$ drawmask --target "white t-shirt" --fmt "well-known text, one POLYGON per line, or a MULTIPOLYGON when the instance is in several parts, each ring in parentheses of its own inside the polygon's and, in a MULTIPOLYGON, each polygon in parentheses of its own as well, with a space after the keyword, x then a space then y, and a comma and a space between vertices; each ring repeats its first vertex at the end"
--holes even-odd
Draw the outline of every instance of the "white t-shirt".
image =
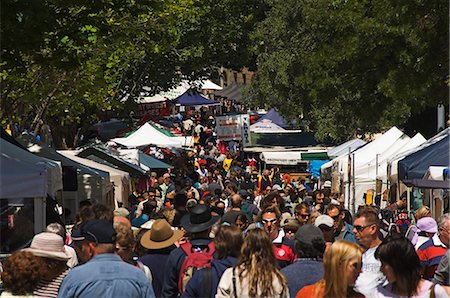
POLYGON ((376 246, 365 251, 362 256, 362 271, 358 277, 355 284, 355 289, 366 297, 374 297, 375 289, 380 285, 384 285, 386 281, 386 278, 380 270, 381 262, 375 258, 375 252, 378 246, 376 246))
MULTIPOLYGON (((383 298, 406 298, 406 296, 400 296, 392 293, 390 284, 384 287, 379 286, 375 291, 374 295, 370 297, 383 298)), ((429 298, 431 290, 432 282, 423 279, 416 295, 411 296, 411 298, 429 298)), ((436 298, 449 298, 444 288, 439 285, 435 285, 434 289, 434 293, 436 298)))

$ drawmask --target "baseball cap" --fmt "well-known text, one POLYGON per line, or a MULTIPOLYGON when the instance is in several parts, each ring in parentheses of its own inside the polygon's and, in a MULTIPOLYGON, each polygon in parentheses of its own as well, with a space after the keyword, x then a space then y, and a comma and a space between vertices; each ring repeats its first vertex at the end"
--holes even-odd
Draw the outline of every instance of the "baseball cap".
POLYGON ((295 239, 305 244, 307 244, 312 245, 314 239, 320 239, 324 242, 324 237, 322 231, 317 227, 313 225, 309 224, 305 224, 299 228, 295 234, 295 239))
POLYGON ((87 241, 94 242, 100 244, 106 244, 115 243, 116 237, 116 232, 111 222, 101 219, 95 219, 93 220, 89 220, 81 226, 81 233, 87 241))
POLYGON ((317 217, 314 224, 317 228, 318 227, 323 224, 329 227, 333 227, 334 223, 334 221, 330 216, 326 215, 321 215, 317 217))
POLYGON ((417 228, 421 231, 431 233, 436 233, 437 231, 437 224, 435 220, 431 217, 424 217, 420 219, 419 219, 416 224, 417 228))
POLYGON ((278 191, 282 190, 281 186, 277 184, 276 184, 274 185, 273 185, 272 189, 274 190, 278 190, 278 191))

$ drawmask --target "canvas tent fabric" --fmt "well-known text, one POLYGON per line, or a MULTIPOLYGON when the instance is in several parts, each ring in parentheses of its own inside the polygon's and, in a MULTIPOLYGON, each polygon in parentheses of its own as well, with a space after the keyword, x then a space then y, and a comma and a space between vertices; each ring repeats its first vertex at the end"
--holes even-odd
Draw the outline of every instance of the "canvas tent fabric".
POLYGON ((285 129, 284 129, 271 121, 272 120, 266 119, 264 121, 258 122, 255 123, 250 126, 250 131, 253 132, 276 132, 285 131, 285 129))
MULTIPOLYGON (((369 164, 373 161, 377 154, 381 154, 384 152, 399 140, 404 134, 397 127, 393 127, 371 142, 354 151, 350 157, 354 158, 355 170, 369 164)), ((344 193, 347 205, 350 204, 350 199, 348 196, 348 164, 349 156, 348 153, 340 156, 332 160, 332 171, 331 175, 336 177, 343 176, 344 188, 342 193, 344 193)), ((355 188, 355 194, 354 200, 355 206, 362 205, 364 204, 363 199, 363 194, 367 188, 373 188, 374 184, 368 181, 364 178, 356 183, 360 185, 355 188)))
POLYGON ((449 155, 449 134, 447 133, 443 138, 438 141, 415 152, 398 161, 398 177, 400 180, 421 179, 424 175, 430 166, 447 166, 450 164, 449 155))
POLYGON ((351 153, 362 146, 364 146, 367 142, 364 141, 360 139, 353 139, 344 143, 329 150, 328 151, 327 153, 330 158, 335 158, 344 154, 347 154, 349 151, 349 148, 351 153))
POLYGON ((190 89, 185 92, 176 98, 175 98, 173 102, 182 106, 205 106, 216 105, 220 105, 220 101, 211 100, 194 90, 190 89))
POLYGON ((284 118, 279 114, 275 108, 273 108, 270 110, 255 123, 261 122, 265 120, 269 120, 279 126, 283 128, 286 128, 288 125, 284 118))
POLYGON ((220 86, 214 83, 210 80, 203 80, 205 81, 201 81, 199 85, 200 85, 202 90, 220 90, 224 89, 220 86))
POLYGON ((177 148, 182 147, 180 143, 177 139, 173 139, 147 123, 145 123, 136 131, 125 138, 117 138, 110 140, 121 145, 131 148, 141 147, 143 146, 152 145, 160 147, 172 147, 177 148))
MULTIPOLYGON (((78 196, 87 199, 93 199, 101 201, 112 188, 108 172, 97 169, 94 169, 67 157, 59 153, 54 149, 36 140, 30 136, 21 136, 16 140, 31 152, 42 157, 61 162, 63 169, 63 175, 68 167, 74 168, 77 173, 77 188, 78 196)), ((64 182, 63 183, 63 191, 69 190, 70 187, 65 187, 64 182)))
POLYGON ((3 139, 0 139, 0 144, 1 152, 6 154, 12 158, 15 158, 25 163, 31 164, 44 167, 47 173, 47 193, 53 197, 58 190, 62 190, 63 186, 62 179, 62 168, 60 163, 46 158, 40 157, 18 147, 8 142, 3 139))
POLYGON ((117 152, 122 158, 136 165, 138 165, 145 170, 148 171, 155 169, 167 169, 173 167, 166 163, 148 155, 137 149, 121 149, 117 152))
POLYGON ((97 147, 91 147, 84 149, 77 154, 78 156, 92 160, 121 170, 129 173, 132 177, 141 178, 147 176, 147 172, 143 169, 138 166, 131 163, 125 160, 116 154, 105 148, 100 147, 96 146, 97 147))
POLYGON ((131 182, 129 173, 108 166, 88 159, 77 156, 78 151, 68 150, 57 151, 64 156, 78 163, 88 166, 88 167, 109 173, 110 180, 114 183, 114 198, 116 202, 126 204, 126 203, 131 192, 131 182))
POLYGON ((424 176, 423 179, 434 180, 444 180, 448 179, 449 167, 437 166, 430 166, 424 176))
POLYGON ((18 198, 47 197, 47 171, 43 164, 34 164, 22 161, 15 154, 15 152, 10 152, 0 145, 0 152, 1 156, 0 163, 1 164, 0 171, 0 198, 9 198, 13 199, 18 198))

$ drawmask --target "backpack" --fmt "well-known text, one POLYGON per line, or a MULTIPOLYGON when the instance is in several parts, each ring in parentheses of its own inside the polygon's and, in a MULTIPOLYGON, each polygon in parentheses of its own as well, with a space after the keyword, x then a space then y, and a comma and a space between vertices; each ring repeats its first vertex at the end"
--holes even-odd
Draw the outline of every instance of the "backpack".
POLYGON ((187 256, 184 261, 181 267, 178 284, 179 294, 184 292, 189 281, 192 277, 196 270, 203 268, 211 267, 211 263, 213 259, 213 253, 215 252, 214 243, 215 242, 211 241, 206 249, 199 251, 195 250, 190 242, 183 243, 180 247, 184 252, 187 256))

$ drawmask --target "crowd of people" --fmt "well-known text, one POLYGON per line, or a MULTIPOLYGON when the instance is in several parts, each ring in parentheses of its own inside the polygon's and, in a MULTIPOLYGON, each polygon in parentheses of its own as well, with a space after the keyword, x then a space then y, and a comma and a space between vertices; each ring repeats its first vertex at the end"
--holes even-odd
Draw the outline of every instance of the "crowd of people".
POLYGON ((450 297, 449 276, 450 213, 445 213, 435 222, 429 209, 426 205, 415 212, 415 218, 409 219, 406 227, 401 215, 407 204, 403 195, 384 210, 373 206, 361 206, 355 215, 349 212, 338 194, 331 192, 329 182, 320 187, 300 179, 294 179, 276 169, 265 169, 259 176, 251 159, 245 162, 236 158, 233 152, 227 152, 222 159, 217 159, 221 154, 216 145, 206 142, 194 155, 184 154, 170 173, 152 175, 145 190, 130 197, 128 204, 114 210, 106 206, 85 201, 80 204, 75 223, 70 232, 57 223, 50 224, 45 232, 35 235, 30 247, 16 252, 2 262, 2 296, 30 295, 45 297, 335 297, 450 297), (384 229, 388 220, 389 229, 384 229))

